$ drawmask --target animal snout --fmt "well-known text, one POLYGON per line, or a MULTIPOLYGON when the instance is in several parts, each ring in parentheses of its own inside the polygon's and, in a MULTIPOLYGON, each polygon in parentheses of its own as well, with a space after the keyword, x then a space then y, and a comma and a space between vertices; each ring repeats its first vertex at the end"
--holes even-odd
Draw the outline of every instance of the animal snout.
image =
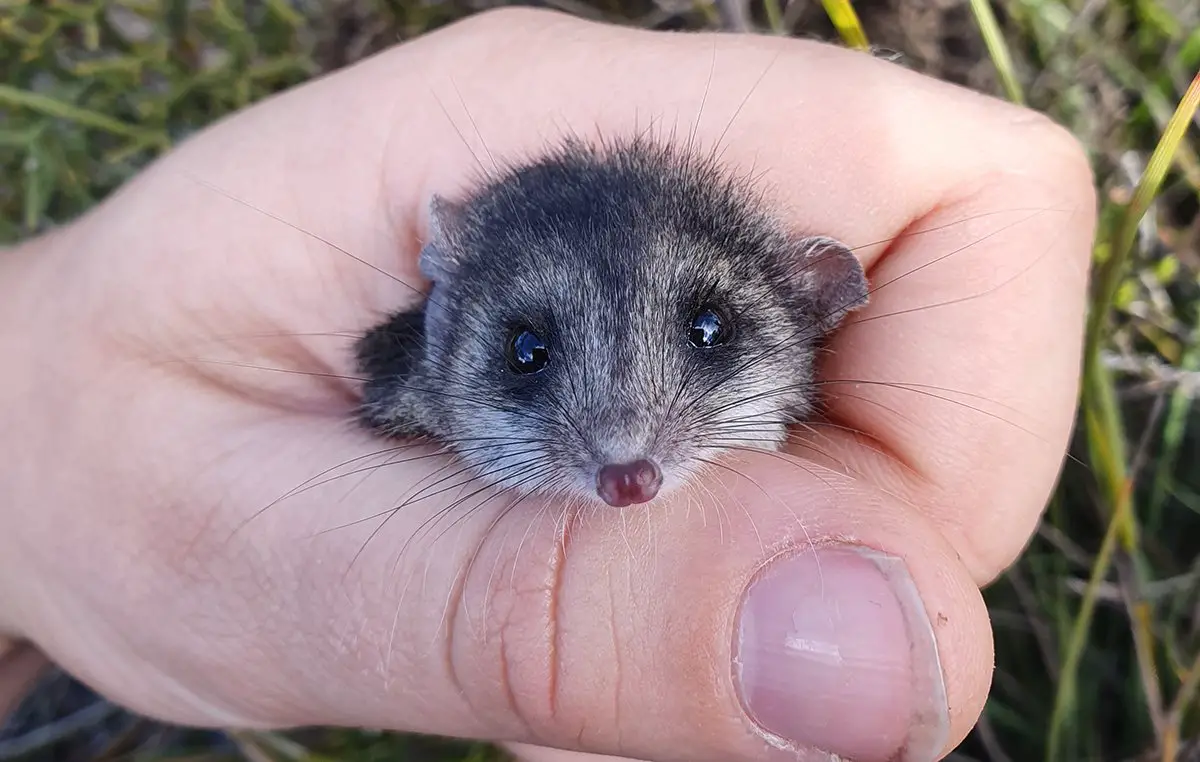
POLYGON ((611 506, 620 507, 647 502, 654 498, 661 486, 663 478, 660 468, 653 461, 643 458, 630 463, 610 464, 601 467, 597 474, 597 492, 602 499, 611 506))

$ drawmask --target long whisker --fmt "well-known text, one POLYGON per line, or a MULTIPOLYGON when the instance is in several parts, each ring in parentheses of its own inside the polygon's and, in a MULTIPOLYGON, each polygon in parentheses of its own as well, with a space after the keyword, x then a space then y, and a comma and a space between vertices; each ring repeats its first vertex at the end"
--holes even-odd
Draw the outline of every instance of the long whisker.
MULTIPOLYGON (((512 445, 545 444, 551 440, 541 439, 521 439, 515 438, 485 437, 469 439, 458 440, 452 449, 447 445, 439 447, 434 451, 396 460, 390 460, 383 464, 359 467, 347 472, 323 479, 311 484, 302 485, 288 493, 285 497, 292 497, 323 485, 365 472, 376 472, 386 467, 399 465, 446 456, 451 450, 458 455, 492 449, 497 446, 512 445), (498 440, 500 441, 471 447, 460 447, 461 443, 483 440, 498 440)), ((414 445, 428 446, 426 442, 418 442, 414 445)), ((404 447, 399 449, 409 449, 409 447, 404 447)))
MULTIPOLYGON (((817 475, 801 464, 807 463, 828 473, 846 477, 863 477, 862 472, 835 458, 831 458, 844 470, 842 471, 788 456, 775 450, 745 445, 745 440, 739 438, 734 440, 712 439, 699 440, 702 444, 715 446, 723 449, 767 456, 785 460, 791 465, 801 468, 817 479, 817 475)), ((896 500, 910 507, 917 508, 916 504, 908 497, 878 484, 872 484, 871 489, 896 500)), ((797 445, 826 457, 832 456, 807 442, 796 442, 797 445)), ((910 472, 917 473, 910 468, 910 472)))
POLYGON ((488 402, 444 391, 419 387, 397 382, 392 383, 395 388, 458 401, 504 413, 517 413, 545 423, 553 423, 550 419, 525 409, 504 406, 500 404, 488 402))
POLYGON ((215 185, 188 173, 183 173, 194 182, 230 200, 240 204, 257 212, 335 250, 420 295, 424 296, 423 290, 410 284, 396 275, 366 260, 351 253, 345 249, 318 235, 304 229, 280 216, 252 204, 215 185))
POLYGON ((722 146, 726 136, 755 92, 772 69, 782 53, 778 51, 771 59, 747 92, 716 141, 713 151, 713 157, 719 159, 723 152, 722 146))
POLYGON ((523 453, 514 453, 486 460, 475 466, 463 465, 457 471, 439 480, 434 484, 441 484, 465 473, 471 475, 467 479, 429 494, 419 494, 435 485, 428 485, 415 495, 405 499, 401 504, 349 522, 317 531, 317 536, 355 526, 386 515, 394 514, 420 501, 430 499, 480 480, 493 473, 501 472, 508 468, 517 468, 528 463, 536 462, 536 458, 488 471, 478 472, 479 467, 493 464, 508 457, 517 456, 523 453))
MULTIPOLYGON (((827 428, 851 434, 856 438, 857 444, 879 455, 891 458, 914 475, 919 475, 917 471, 878 446, 875 439, 866 433, 853 427, 822 420, 810 419, 793 423, 813 435, 828 440, 829 436, 821 433, 818 429, 827 428)), ((773 435, 780 424, 777 420, 739 422, 731 426, 715 426, 699 435, 705 437, 728 435, 740 437, 746 434, 762 434, 773 435)), ((797 437, 797 432, 788 431, 783 439, 786 444, 800 446, 820 452, 828 457, 828 453, 819 450, 812 444, 797 437)), ((773 444, 777 441, 773 436, 761 441, 773 444)))
MULTIPOLYGON (((823 386, 843 383, 861 385, 879 385, 900 390, 908 391, 959 406, 981 414, 998 421, 1008 424, 1045 444, 1050 444, 1044 437, 1028 428, 1008 420, 996 414, 951 398, 938 395, 926 390, 930 388, 973 396, 968 393, 945 389, 935 386, 915 384, 904 384, 897 382, 885 382, 858 380, 828 380, 819 382, 815 385, 823 386)), ((1066 453, 1067 457, 1086 467, 1085 463, 1075 458, 1070 453, 1066 453)), ((994 404, 1002 404, 990 400, 994 404)), ((986 400, 986 397, 979 397, 986 400)))
MULTIPOLYGON (((792 336, 777 343, 741 364, 698 394, 695 398, 703 397, 751 367, 766 359, 795 346, 814 340, 820 336, 820 321, 826 316, 822 315, 809 323, 798 328, 792 336)), ((928 267, 940 262, 1030 219, 1037 216, 1038 212, 999 228, 968 244, 964 245, 882 283, 868 288, 867 294, 871 295, 886 287, 928 267)), ((833 308, 828 314, 834 314, 854 305, 857 299, 852 299, 833 308)))
POLYGON ((472 113, 467 106, 455 81, 451 78, 451 86, 454 90, 458 100, 469 120, 476 135, 484 149, 492 165, 494 171, 499 171, 499 166, 495 158, 487 144, 472 113))
POLYGON ((197 358, 189 358, 189 362, 237 367, 263 371, 323 378, 328 378, 358 382, 364 382, 369 380, 361 377, 322 372, 285 368, 279 368, 232 361, 216 360, 197 358))
POLYGON ((265 512, 288 498, 305 490, 310 483, 338 469, 362 460, 414 448, 419 443, 411 443, 396 447, 388 448, 358 456, 339 463, 326 469, 275 499, 238 524, 230 535, 230 539, 241 531, 245 526, 265 512))
MULTIPOLYGON (((475 514, 491 501, 510 493, 522 491, 522 487, 553 472, 553 468, 549 466, 540 466, 517 481, 501 487, 479 504, 464 512, 453 522, 435 537, 433 541, 435 543, 461 521, 475 514)), ((420 525, 402 547, 397 557, 397 564, 410 544, 420 538, 423 532, 430 531, 436 522, 463 505, 466 501, 482 493, 495 488, 493 484, 486 484, 436 513, 420 525)), ((523 497, 532 494, 532 490, 524 490, 523 497)))
POLYGON ((1003 214, 1018 212, 1058 212, 1066 214, 1075 213, 1071 210, 1048 207, 1010 207, 1002 209, 968 215, 950 222, 923 229, 910 231, 906 230, 890 238, 848 247, 852 251, 856 251, 886 244, 891 245, 898 241, 918 236, 944 231, 966 223, 1003 214))
MULTIPOLYGON (((492 489, 494 485, 486 481, 483 486, 438 511, 431 517, 421 524, 410 538, 402 547, 401 554, 404 551, 421 530, 431 522, 453 510, 467 500, 487 490, 492 489)), ((388 514, 384 519, 371 533, 353 557, 343 577, 351 570, 367 546, 391 519, 413 501, 407 499, 404 503, 386 512, 388 514)), ((480 481, 484 475, 480 474, 469 480, 465 483, 446 488, 443 492, 468 484, 472 481, 480 481)), ((511 467, 519 467, 524 464, 520 463, 511 467)), ((535 460, 525 461, 529 463, 536 462, 535 460)), ((424 499, 435 495, 426 495, 424 499)))
MULTIPOLYGON (((726 449, 770 457, 787 463, 804 471, 820 481, 831 489, 836 490, 833 484, 827 481, 818 474, 809 469, 803 460, 785 455, 777 451, 741 445, 732 444, 724 446, 726 449)), ((817 464, 811 464, 815 467, 823 468, 817 464)), ((832 469, 825 468, 833 473, 832 469)))
POLYGON ((486 459, 477 463, 463 463, 462 467, 453 473, 425 486, 412 495, 402 507, 406 507, 412 503, 449 491, 464 484, 447 487, 429 494, 423 494, 429 489, 452 479, 458 475, 469 472, 475 472, 475 476, 467 482, 486 477, 496 473, 502 473, 521 464, 499 466, 489 471, 486 467, 503 461, 513 457, 517 457, 542 452, 540 447, 532 447, 527 449, 509 452, 486 459))
MULTIPOLYGON (((715 460, 704 458, 697 458, 698 461, 710 466, 731 472, 740 477, 745 478, 753 484, 769 498, 769 493, 754 479, 727 465, 715 460)), ((754 532, 760 548, 760 552, 766 553, 766 546, 751 513, 744 504, 738 501, 740 506, 748 519, 754 532)), ((714 501, 719 505, 721 501, 714 501)), ((731 530, 732 533, 732 522, 730 522, 731 530)))
MULTIPOLYGON (((428 89, 448 122, 478 167, 481 173, 486 174, 486 169, 479 157, 471 146, 457 123, 451 116, 443 101, 437 93, 435 88, 431 87, 428 89)), ((461 94, 460 93, 459 98, 462 103, 461 94)))

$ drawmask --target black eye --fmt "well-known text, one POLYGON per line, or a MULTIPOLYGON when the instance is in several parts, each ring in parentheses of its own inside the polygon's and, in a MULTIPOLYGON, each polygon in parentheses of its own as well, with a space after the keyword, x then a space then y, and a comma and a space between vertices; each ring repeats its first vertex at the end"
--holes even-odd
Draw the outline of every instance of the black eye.
POLYGON ((506 348, 506 355, 509 366, 515 372, 521 374, 531 374, 539 372, 549 364, 549 352, 543 341, 531 330, 524 328, 518 328, 511 333, 506 348))
POLYGON ((731 326, 721 314, 712 308, 704 308, 695 314, 690 330, 689 339, 692 345, 698 348, 709 348, 725 343, 729 339, 732 332, 731 326))

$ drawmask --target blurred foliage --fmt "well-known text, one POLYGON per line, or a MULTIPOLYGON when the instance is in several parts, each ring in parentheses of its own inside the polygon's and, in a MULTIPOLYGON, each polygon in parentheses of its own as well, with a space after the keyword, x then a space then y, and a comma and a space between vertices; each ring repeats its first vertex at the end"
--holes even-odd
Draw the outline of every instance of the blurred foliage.
MULTIPOLYGON (((997 669, 989 704, 979 725, 955 756, 959 760, 1200 760, 1200 679, 1200 450, 1194 394, 1200 387, 1200 195, 1195 118, 1179 108, 1200 66, 1200 5, 1192 0, 824 0, 753 0, 545 0, 545 5, 590 18, 659 29, 729 28, 825 39, 897 54, 901 65, 1025 104, 1067 125, 1088 149, 1102 193, 1101 225, 1094 250, 1101 279, 1094 308, 1099 332, 1085 382, 1085 405, 1074 451, 1089 467, 1068 464, 1040 529, 1021 561, 985 592, 996 631, 997 669), (1174 141, 1163 140, 1173 116, 1180 128, 1174 141), (1160 173, 1145 172, 1157 147, 1160 173)), ((487 0, 61 0, 0 2, 0 243, 35 234, 86 211, 163 151, 215 120, 271 94, 487 7, 487 0)), ((73 735, 61 723, 87 702, 41 691, 24 710, 21 721, 56 732, 29 759, 135 759, 188 759, 499 760, 488 747, 389 734, 318 729, 290 735, 196 734, 110 713, 73 735)))

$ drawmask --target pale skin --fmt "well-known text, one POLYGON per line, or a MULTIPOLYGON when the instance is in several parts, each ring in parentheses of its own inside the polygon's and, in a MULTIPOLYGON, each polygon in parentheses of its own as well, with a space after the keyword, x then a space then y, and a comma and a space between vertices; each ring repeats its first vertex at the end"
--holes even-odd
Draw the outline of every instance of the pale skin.
MULTIPOLYGON (((1057 475, 1073 419, 1095 200, 1089 166, 1072 137, 1040 116, 844 50, 791 40, 659 34, 600 26, 541 11, 511 10, 480 15, 250 109, 194 138, 86 217, 0 257, 0 411, 0 633, 27 641, 116 701, 171 722, 263 728, 321 724, 379 727, 501 740, 529 760, 599 760, 581 753, 664 761, 820 759, 807 738, 785 743, 747 717, 731 672, 740 598, 769 558, 843 544, 899 558, 920 598, 914 610, 937 643, 930 674, 862 690, 891 698, 836 717, 817 735, 858 759, 935 759, 955 747, 979 717, 991 682, 993 640, 980 589, 1013 562, 1031 535, 1057 475), (830 396, 836 427, 797 433, 788 458, 743 455, 665 505, 594 511, 565 523, 562 504, 529 499, 501 516, 499 500, 458 523, 423 524, 460 493, 440 493, 397 514, 367 542, 379 519, 358 523, 449 472, 446 459, 422 458, 327 483, 260 510, 330 467, 389 446, 348 424, 354 393, 353 374, 342 336, 409 302, 431 194, 454 194, 495 161, 522 157, 555 136, 648 128, 722 150, 731 167, 760 174, 796 229, 834 236, 854 246, 878 292, 835 341, 824 370, 830 396), (280 218, 353 254, 346 255, 268 215, 280 218)), ((823 700, 817 677, 796 705, 823 700)))

